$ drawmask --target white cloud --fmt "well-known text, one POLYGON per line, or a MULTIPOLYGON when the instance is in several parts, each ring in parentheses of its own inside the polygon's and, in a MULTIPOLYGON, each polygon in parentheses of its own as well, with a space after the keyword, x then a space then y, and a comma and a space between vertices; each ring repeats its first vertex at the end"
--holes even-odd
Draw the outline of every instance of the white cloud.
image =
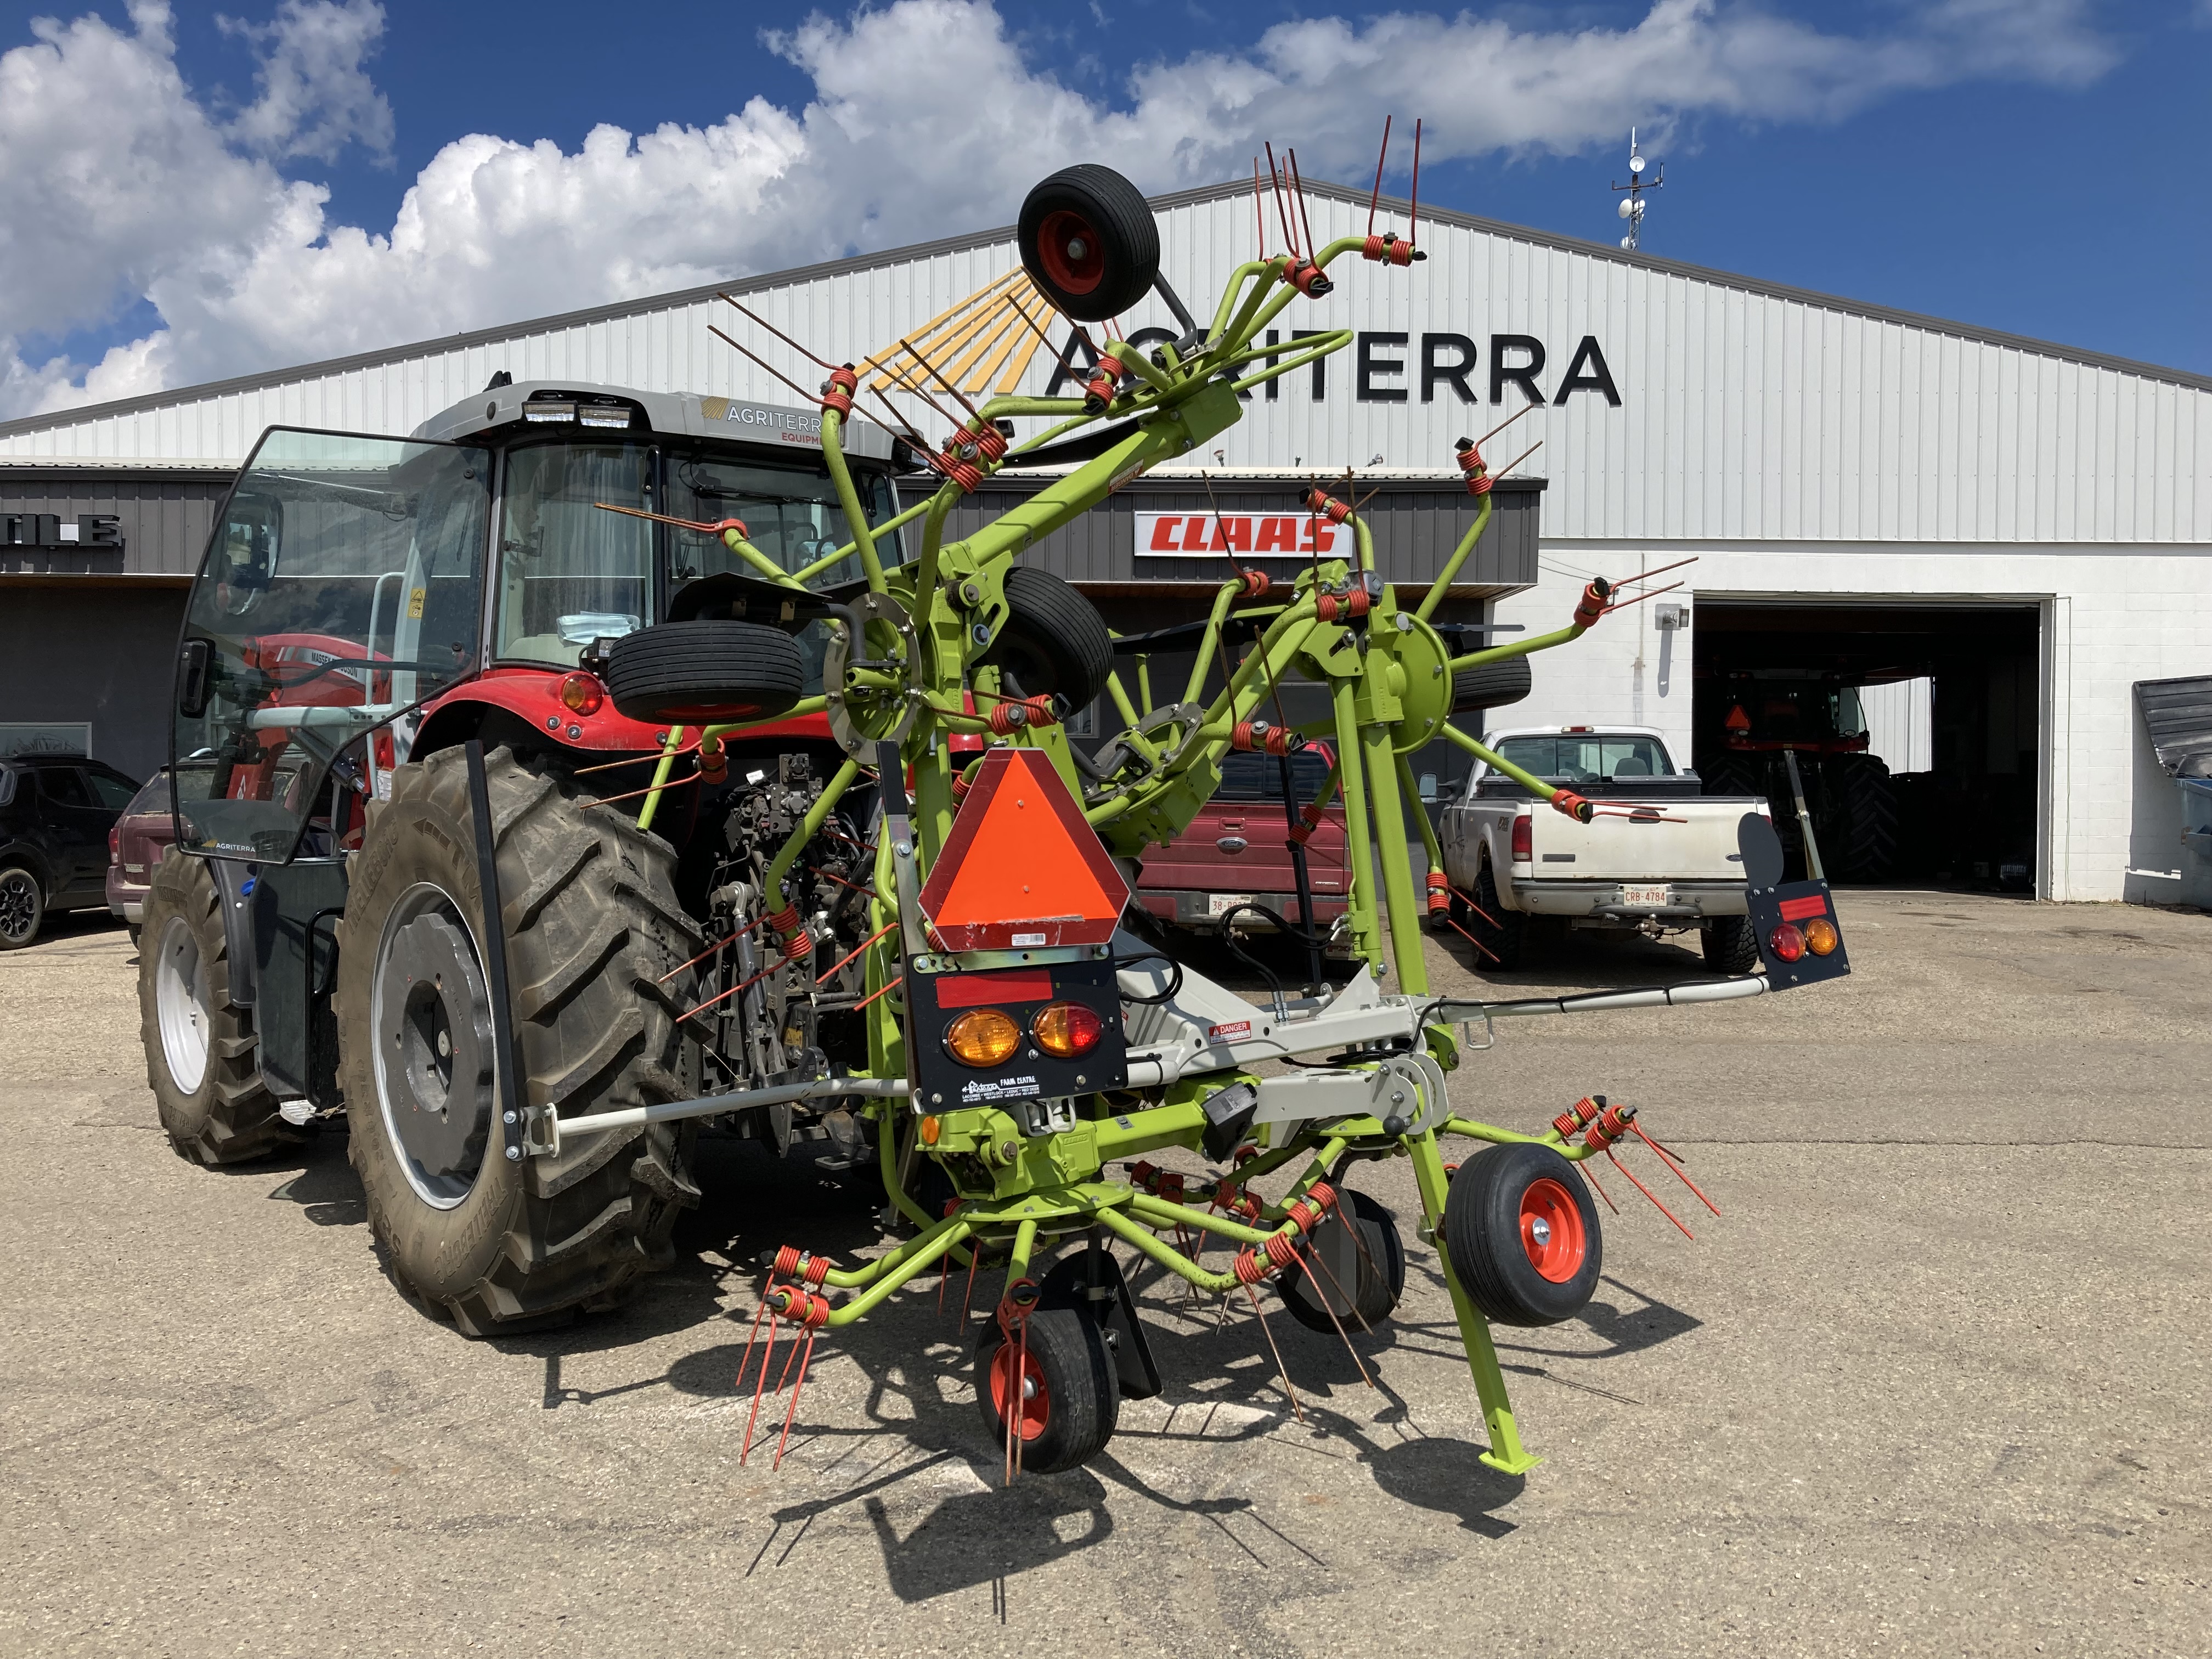
POLYGON ((1669 122, 1707 115, 1767 122, 1832 121, 1887 97, 1979 77, 2079 84, 2114 61, 2072 0, 1943 0, 1891 34, 1850 37, 1712 0, 1659 0, 1634 28, 1541 31, 1463 14, 1308 20, 1272 27, 1246 56, 1206 53, 1140 65, 1117 110, 1026 65, 988 0, 902 0, 836 21, 817 15, 768 43, 812 77, 814 98, 795 114, 757 99, 713 126, 592 130, 577 151, 476 134, 447 143, 416 179, 388 230, 329 223, 321 187, 285 179, 272 160, 390 144, 391 112, 362 70, 383 24, 374 0, 291 0, 252 37, 264 50, 260 99, 224 130, 176 74, 166 7, 137 0, 128 35, 93 18, 33 24, 36 42, 0 57, 0 416, 53 408, 362 349, 1010 221, 1028 184, 1073 159, 1106 161, 1153 190, 1237 176, 1263 137, 1294 137, 1310 175, 1352 178, 1369 167, 1384 111, 1428 114, 1425 155, 1443 160, 1525 149, 1568 153, 1617 143, 1632 120, 1661 140, 1669 122), (100 323, 143 296, 163 325, 91 366, 22 361, 21 337, 100 323))
POLYGON ((218 15, 222 30, 266 46, 257 76, 261 95, 230 125, 229 135, 248 149, 279 158, 307 157, 331 161, 351 141, 387 157, 394 134, 392 110, 362 65, 377 46, 384 26, 385 10, 375 0, 285 0, 272 24, 262 26, 218 15))

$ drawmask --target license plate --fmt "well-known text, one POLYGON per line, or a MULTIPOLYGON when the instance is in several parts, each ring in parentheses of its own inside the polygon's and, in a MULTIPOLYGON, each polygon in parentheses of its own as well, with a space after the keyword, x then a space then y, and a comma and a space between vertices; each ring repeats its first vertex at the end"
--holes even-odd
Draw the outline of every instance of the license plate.
POLYGON ((1221 916, 1238 906, 1251 903, 1253 896, 1248 894, 1212 894, 1208 896, 1208 915, 1214 917, 1221 916))
POLYGON ((1622 890, 1622 904, 1633 907, 1660 907, 1668 905, 1671 899, 1670 888, 1664 884, 1624 885, 1622 890))

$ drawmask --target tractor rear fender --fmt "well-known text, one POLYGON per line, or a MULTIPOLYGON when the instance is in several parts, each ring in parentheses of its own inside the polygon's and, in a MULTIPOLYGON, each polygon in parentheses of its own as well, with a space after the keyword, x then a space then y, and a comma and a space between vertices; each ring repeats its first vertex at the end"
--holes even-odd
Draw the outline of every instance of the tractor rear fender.
MULTIPOLYGON (((501 665, 467 682, 428 705, 409 756, 417 760, 481 734, 491 741, 507 741, 514 734, 503 715, 532 732, 541 743, 594 751, 633 752, 659 748, 668 728, 623 717, 603 694, 599 707, 589 715, 573 710, 562 701, 562 685, 576 670, 501 665)), ((743 734, 749 742, 765 738, 788 737, 829 741, 827 716, 815 715, 757 726, 743 734)))

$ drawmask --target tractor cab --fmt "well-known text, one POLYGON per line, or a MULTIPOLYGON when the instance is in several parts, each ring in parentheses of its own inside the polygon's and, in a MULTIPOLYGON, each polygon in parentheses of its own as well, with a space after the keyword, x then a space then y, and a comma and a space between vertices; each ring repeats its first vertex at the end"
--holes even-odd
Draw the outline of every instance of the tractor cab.
MULTIPOLYGON (((846 539, 836 487, 820 454, 820 411, 568 382, 498 384, 431 418, 405 439, 272 428, 254 448, 222 510, 189 604, 179 668, 174 758, 182 773, 207 772, 205 789, 179 790, 180 844, 185 850, 259 863, 337 849, 364 797, 387 793, 393 768, 468 737, 586 750, 634 751, 659 746, 665 729, 622 717, 577 672, 617 639, 661 621, 689 584, 745 568, 718 535, 643 516, 744 523, 750 543, 812 587, 832 588, 860 574, 856 562, 833 558, 846 539), (302 849, 303 831, 326 843, 302 849)), ((846 435, 854 481, 870 519, 879 524, 896 514, 893 441, 864 427, 846 435)), ((826 638, 818 622, 797 635, 811 690, 818 689, 826 638)))

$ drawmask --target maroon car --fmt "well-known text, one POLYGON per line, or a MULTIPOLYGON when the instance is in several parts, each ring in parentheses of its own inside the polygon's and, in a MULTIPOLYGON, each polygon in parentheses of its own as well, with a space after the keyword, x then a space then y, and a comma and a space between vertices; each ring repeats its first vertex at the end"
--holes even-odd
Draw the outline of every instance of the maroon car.
POLYGON ((106 879, 107 908, 128 922, 135 937, 155 867, 174 837, 169 775, 166 767, 137 790, 110 830, 108 840, 110 860, 106 879))
MULTIPOLYGON (((1182 836, 1145 856, 1137 901, 1153 915, 1178 927, 1218 930, 1223 915, 1247 901, 1267 906, 1297 926, 1307 923, 1298 910, 1278 758, 1244 751, 1224 757, 1221 787, 1182 836)), ((1346 908, 1348 864, 1342 795, 1334 792, 1305 847, 1316 922, 1326 928, 1346 908)), ((1302 805, 1312 802, 1328 780, 1334 757, 1325 746, 1313 745, 1290 757, 1293 787, 1302 805)), ((1247 911, 1238 927, 1267 928, 1266 921, 1247 911)))

